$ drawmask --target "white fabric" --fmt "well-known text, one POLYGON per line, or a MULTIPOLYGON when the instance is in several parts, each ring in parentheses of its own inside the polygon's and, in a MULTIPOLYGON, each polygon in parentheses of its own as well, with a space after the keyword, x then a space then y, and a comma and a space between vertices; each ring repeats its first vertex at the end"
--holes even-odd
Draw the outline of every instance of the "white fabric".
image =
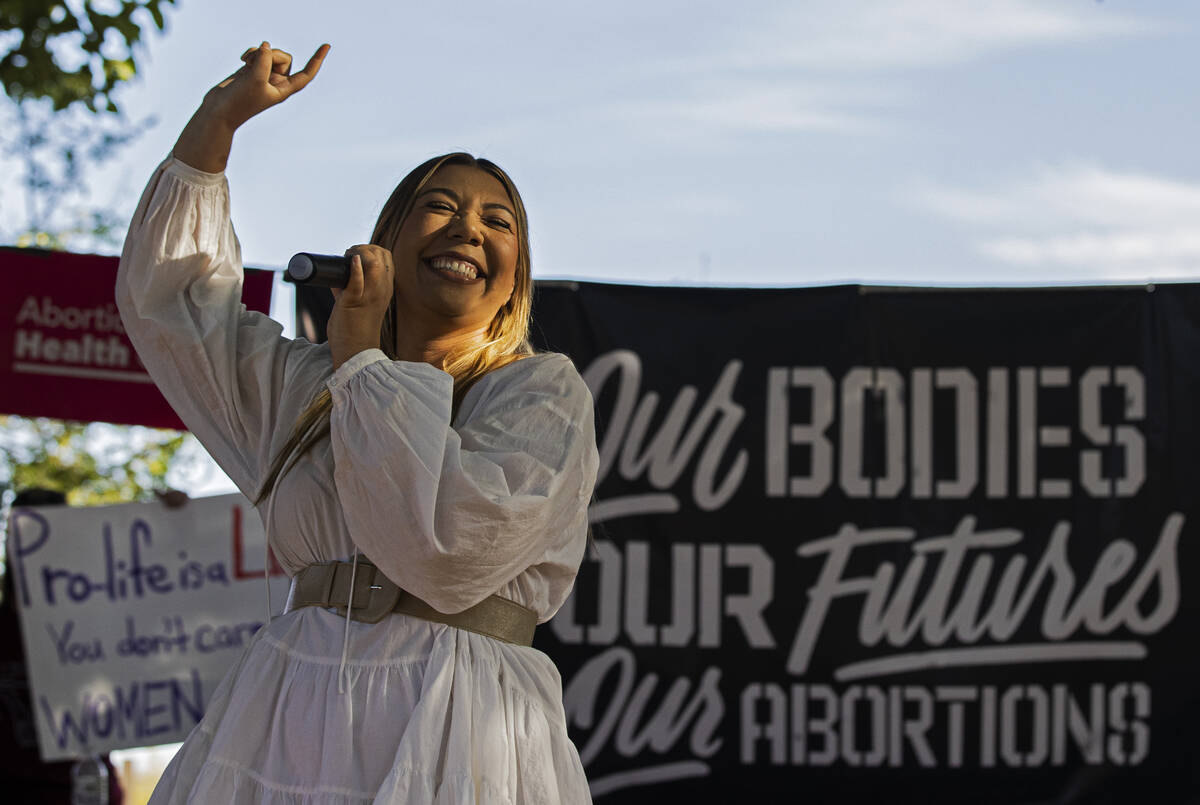
MULTIPOLYGON (((494 593, 536 610, 542 622, 555 613, 569 592, 586 544, 586 509, 598 465, 589 392, 566 356, 544 353, 490 372, 469 391, 451 426, 451 376, 427 364, 389 361, 378 349, 359 353, 333 373, 328 347, 282 338, 278 324, 240 304, 241 260, 223 175, 203 173, 170 158, 155 172, 135 214, 122 257, 116 296, 126 328, 148 370, 181 417, 244 493, 251 497, 304 406, 327 384, 333 396, 332 433, 293 466, 261 509, 273 551, 290 574, 312 563, 350 558, 357 548, 394 581, 443 612, 458 612, 494 593)), ((310 606, 277 618, 260 631, 209 701, 206 714, 169 767, 151 802, 289 803, 590 803, 579 756, 566 735, 560 675, 544 653, 403 615, 390 615, 378 624, 350 623, 343 695, 337 693, 344 625, 334 613, 310 606)))

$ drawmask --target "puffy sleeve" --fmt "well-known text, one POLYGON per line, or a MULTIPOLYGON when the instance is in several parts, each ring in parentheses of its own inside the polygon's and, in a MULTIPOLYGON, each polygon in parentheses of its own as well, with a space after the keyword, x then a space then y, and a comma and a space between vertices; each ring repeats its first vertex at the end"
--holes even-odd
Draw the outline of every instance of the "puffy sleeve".
POLYGON ((445 613, 459 612, 495 593, 523 571, 552 557, 570 557, 572 578, 586 544, 586 513, 598 467, 591 395, 569 359, 560 355, 540 355, 506 366, 479 382, 483 392, 466 416, 451 427, 452 377, 428 364, 387 360, 379 350, 366 350, 343 364, 328 382, 333 400, 331 431, 335 484, 352 540, 390 579, 445 613))
POLYGON ((127 235, 119 267, 116 295, 124 326, 147 370, 175 411, 244 494, 254 497, 264 470, 310 397, 332 370, 327 348, 281 337, 281 326, 264 315, 247 310, 241 302, 242 272, 240 248, 230 220, 228 187, 223 174, 204 173, 170 157, 156 171, 143 194, 127 235))

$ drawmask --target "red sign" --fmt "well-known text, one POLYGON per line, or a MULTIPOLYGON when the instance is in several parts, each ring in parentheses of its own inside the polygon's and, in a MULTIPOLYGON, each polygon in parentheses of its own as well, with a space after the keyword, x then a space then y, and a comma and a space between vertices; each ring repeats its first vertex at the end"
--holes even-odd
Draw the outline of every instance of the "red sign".
MULTIPOLYGON (((119 258, 27 249, 0 249, 0 272, 6 291, 0 295, 0 413, 181 429, 185 428, 148 376, 125 333, 115 303, 114 290, 119 258)), ((242 299, 249 309, 268 312, 273 274, 247 270, 242 299)))

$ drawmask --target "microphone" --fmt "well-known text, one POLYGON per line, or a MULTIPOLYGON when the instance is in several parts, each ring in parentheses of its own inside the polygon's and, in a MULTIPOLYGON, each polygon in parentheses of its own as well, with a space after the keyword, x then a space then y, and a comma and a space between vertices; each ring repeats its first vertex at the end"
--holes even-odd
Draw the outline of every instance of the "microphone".
POLYGON ((324 255, 308 253, 297 253, 290 259, 285 272, 284 280, 297 284, 335 288, 345 288, 348 283, 350 275, 350 258, 340 255, 324 255))

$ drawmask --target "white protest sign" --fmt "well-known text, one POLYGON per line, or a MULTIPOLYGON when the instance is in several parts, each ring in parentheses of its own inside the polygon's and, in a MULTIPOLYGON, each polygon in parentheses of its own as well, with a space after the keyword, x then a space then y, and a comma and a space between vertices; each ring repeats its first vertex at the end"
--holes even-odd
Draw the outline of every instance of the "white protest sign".
MULTIPOLYGON (((256 512, 242 495, 195 499, 175 510, 157 503, 78 508, 63 506, 14 509, 9 519, 7 551, 22 628, 41 755, 47 761, 118 749, 180 741, 199 720, 216 685, 266 618, 264 532, 256 512)), ((287 580, 275 566, 270 586, 273 613, 280 610, 287 593, 287 580)))

